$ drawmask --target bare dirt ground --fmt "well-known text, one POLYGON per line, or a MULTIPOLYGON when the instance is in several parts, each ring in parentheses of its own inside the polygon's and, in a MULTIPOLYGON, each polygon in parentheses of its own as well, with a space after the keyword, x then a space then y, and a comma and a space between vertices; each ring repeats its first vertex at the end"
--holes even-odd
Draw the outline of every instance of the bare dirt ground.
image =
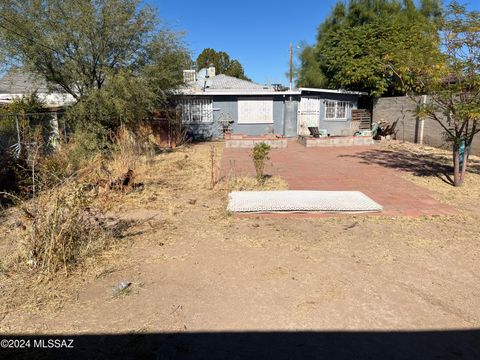
MULTIPOLYGON (((479 221, 480 177, 477 159, 472 159, 473 167, 463 188, 454 188, 436 174, 399 169, 399 175, 435 192, 437 199, 458 209, 458 215, 414 218, 357 216, 301 219, 236 218, 226 212, 227 189, 225 184, 218 184, 215 190, 210 190, 210 144, 200 144, 158 156, 140 181, 145 182, 145 190, 125 195, 117 200, 111 212, 138 222, 118 244, 68 277, 38 283, 20 282, 6 272, 0 275, 0 295, 1 299, 0 334, 43 334, 184 333, 210 331, 399 331, 480 329, 480 234, 479 221), (132 282, 130 291, 121 296, 114 297, 111 289, 121 281, 132 282)), ((383 150, 416 159, 418 166, 446 161, 448 154, 440 150, 396 143, 375 146, 383 150)), ((7 251, 15 241, 5 230, 0 242, 0 251, 7 251)), ((462 352, 464 358, 478 354, 473 346, 462 352)), ((281 180, 275 179, 267 187, 285 187, 281 180)), ((216 143, 217 153, 221 153, 223 144, 216 143)))

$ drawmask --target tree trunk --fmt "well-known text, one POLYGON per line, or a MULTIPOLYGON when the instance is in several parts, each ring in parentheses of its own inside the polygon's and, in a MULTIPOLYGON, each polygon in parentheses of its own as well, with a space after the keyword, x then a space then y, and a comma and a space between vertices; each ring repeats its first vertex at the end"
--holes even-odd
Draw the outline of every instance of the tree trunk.
POLYGON ((469 154, 470 156, 471 142, 469 141, 465 141, 465 146, 464 150, 463 161, 462 166, 460 170, 461 174, 460 173, 461 179, 461 183, 463 183, 465 178, 466 171, 468 164, 469 154))
POLYGON ((462 182, 461 172, 460 167, 460 144, 455 142, 453 146, 453 153, 454 173, 454 186, 456 187, 461 186, 462 182))

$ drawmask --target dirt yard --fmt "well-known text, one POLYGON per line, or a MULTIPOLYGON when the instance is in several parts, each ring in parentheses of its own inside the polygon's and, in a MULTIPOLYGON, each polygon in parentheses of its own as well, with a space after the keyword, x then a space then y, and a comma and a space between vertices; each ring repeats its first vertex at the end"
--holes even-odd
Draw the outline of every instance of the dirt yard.
MULTIPOLYGON (((0 334, 43 334, 188 333, 228 331, 398 331, 480 329, 480 216, 478 211, 480 196, 480 161, 474 158, 465 186, 457 189, 446 183, 443 173, 449 155, 439 150, 389 142, 370 148, 399 159, 409 159, 412 167, 395 168, 397 175, 430 191, 437 200, 456 209, 456 214, 448 216, 388 217, 357 215, 321 218, 238 218, 226 212, 228 186, 220 182, 214 190, 210 190, 210 144, 195 145, 157 156, 141 180, 146 185, 143 191, 118 196, 111 212, 137 223, 115 246, 66 278, 62 276, 54 280, 21 280, 10 270, 3 268, 0 274, 0 334), (112 289, 121 281, 132 282, 129 291, 120 296, 113 296, 112 289)), ((0 247, 4 255, 17 241, 7 233, 11 219, 5 218, 0 247)), ((475 358, 478 348, 472 346, 461 350, 462 358, 475 358)), ((274 178, 266 187, 285 188, 286 183, 274 178)), ((245 180, 236 180, 235 188, 250 188, 245 180)), ((218 167, 223 144, 216 143, 218 167)), ((389 166, 386 160, 376 158, 377 166, 389 166)))

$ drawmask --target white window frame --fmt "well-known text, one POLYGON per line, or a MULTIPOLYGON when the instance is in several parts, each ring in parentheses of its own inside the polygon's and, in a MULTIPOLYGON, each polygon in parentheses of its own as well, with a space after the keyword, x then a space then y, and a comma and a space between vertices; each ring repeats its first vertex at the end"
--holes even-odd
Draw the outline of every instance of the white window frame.
POLYGON ((325 108, 324 113, 324 119, 327 121, 347 121, 352 108, 353 108, 353 103, 350 101, 329 100, 325 100, 324 105, 325 108), (330 102, 333 106, 334 117, 327 117, 327 112, 329 105, 330 102), (342 117, 339 116, 339 111, 343 106, 345 110, 344 112, 344 116, 342 117))
MULTIPOLYGON (((256 97, 254 98, 240 98, 237 100, 238 120, 237 119, 238 124, 274 124, 273 109, 273 97, 256 97), (258 114, 254 115, 251 114, 252 108, 247 108, 252 105, 256 106, 263 107, 262 111, 258 114)), ((255 111, 254 107, 253 111, 255 111)))
POLYGON ((181 110, 182 116, 182 121, 185 123, 212 123, 214 119, 213 118, 213 99, 210 97, 187 97, 179 101, 179 106, 181 110))

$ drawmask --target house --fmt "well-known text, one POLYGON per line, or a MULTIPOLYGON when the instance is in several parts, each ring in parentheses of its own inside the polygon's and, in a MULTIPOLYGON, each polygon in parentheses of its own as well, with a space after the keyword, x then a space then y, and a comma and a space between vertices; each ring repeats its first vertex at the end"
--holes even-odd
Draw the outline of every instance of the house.
POLYGON ((49 87, 44 80, 32 73, 19 68, 15 68, 8 71, 0 80, 0 106, 3 104, 7 104, 14 100, 31 94, 35 92, 39 98, 45 105, 49 109, 54 111, 71 104, 74 103, 74 97, 60 89, 56 89, 51 86, 49 87))
POLYGON ((240 134, 256 136, 271 134, 293 137, 300 135, 308 135, 310 126, 325 130, 328 135, 353 135, 355 128, 352 123, 352 111, 358 108, 358 99, 367 93, 336 90, 309 88, 302 88, 291 90, 285 90, 277 85, 262 85, 228 76, 222 74, 216 75, 214 66, 196 72, 192 70, 184 70, 185 85, 178 90, 179 104, 182 114, 183 121, 188 124, 190 131, 194 138, 201 139, 220 138, 223 134, 223 130, 228 127, 233 134, 240 134))

